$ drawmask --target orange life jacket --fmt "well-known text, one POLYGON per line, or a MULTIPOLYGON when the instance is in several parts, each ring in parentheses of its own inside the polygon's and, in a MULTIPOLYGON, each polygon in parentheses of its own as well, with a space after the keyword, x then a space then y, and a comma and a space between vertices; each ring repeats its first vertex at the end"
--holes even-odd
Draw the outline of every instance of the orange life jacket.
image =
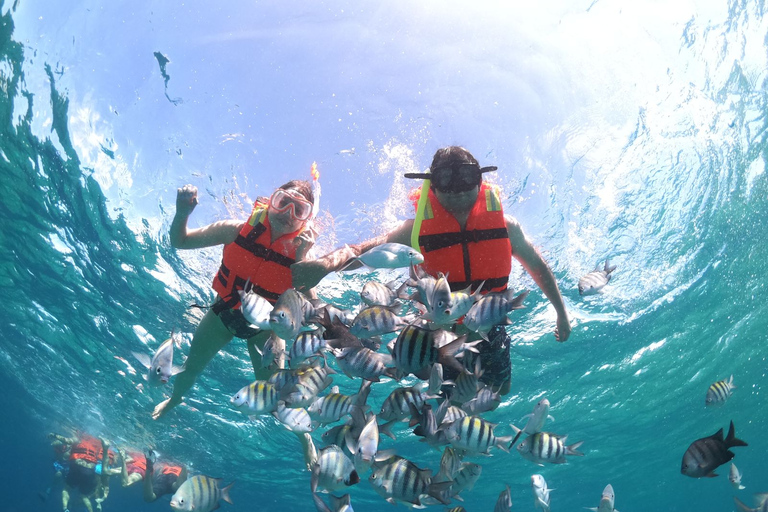
POLYGON ((296 246, 293 241, 302 229, 282 236, 271 243, 271 230, 265 205, 257 202, 249 219, 244 225, 233 243, 225 245, 221 265, 212 286, 230 308, 237 308, 241 302, 237 291, 243 289, 249 279, 255 292, 272 303, 276 302, 280 294, 292 286, 290 266, 296 261, 296 246))
POLYGON ((126 464, 126 469, 128 473, 139 473, 143 479, 146 473, 146 469, 147 461, 145 455, 139 452, 128 452, 128 455, 131 457, 132 461, 126 464))
POLYGON ((159 474, 166 475, 174 475, 177 477, 179 477, 182 471, 182 467, 173 465, 165 464, 161 470, 159 474))
MULTIPOLYGON (((463 230, 454 216, 445 210, 431 189, 428 193, 428 199, 425 203, 423 212, 417 212, 417 217, 422 216, 418 237, 418 248, 424 257, 423 268, 429 273, 435 275, 439 272, 446 274, 452 291, 461 290, 471 285, 474 290, 484 280, 483 291, 498 291, 506 289, 511 268, 512 249, 497 186, 483 182, 463 230)), ((413 223, 416 230, 417 223, 413 223)))
POLYGON ((70 460, 75 460, 80 459, 86 462, 95 464, 101 461, 103 451, 101 441, 91 436, 85 435, 79 439, 77 443, 72 446, 70 452, 70 460))

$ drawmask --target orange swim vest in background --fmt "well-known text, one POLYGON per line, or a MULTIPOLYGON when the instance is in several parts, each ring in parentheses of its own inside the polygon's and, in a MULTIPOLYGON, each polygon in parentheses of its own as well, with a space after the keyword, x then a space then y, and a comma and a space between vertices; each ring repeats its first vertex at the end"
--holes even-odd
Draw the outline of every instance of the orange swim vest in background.
POLYGON ((283 292, 292 286, 290 266, 296 261, 296 246, 293 241, 301 232, 303 228, 271 242, 271 229, 266 209, 262 203, 256 203, 249 219, 243 226, 235 241, 224 246, 222 263, 213 282, 213 288, 230 308, 237 308, 241 302, 237 291, 243 289, 249 280, 257 294, 274 303, 283 292))
POLYGON ((132 460, 126 464, 126 469, 128 474, 135 473, 139 473, 143 479, 147 471, 146 470, 147 461, 144 454, 140 452, 128 452, 127 455, 131 457, 132 460))
MULTIPOLYGON (((431 189, 428 193, 428 199, 424 204, 424 211, 415 214, 422 217, 418 237, 418 248, 424 256, 423 268, 430 274, 435 275, 439 272, 447 274, 450 286, 453 291, 464 289, 471 285, 473 290, 485 280, 484 291, 498 291, 506 289, 511 268, 511 259, 512 249, 497 186, 483 182, 476 201, 468 217, 465 229, 462 229, 455 217, 445 210, 431 189)), ((413 223, 416 230, 417 223, 413 223)))
MULTIPOLYGON (((103 455, 103 450, 101 441, 94 437, 86 434, 81 436, 77 443, 71 447, 70 456, 70 460, 81 460, 85 462, 95 464, 100 463, 103 455)), ((115 458, 115 453, 110 449, 108 453, 109 460, 109 464, 114 464, 115 458)))

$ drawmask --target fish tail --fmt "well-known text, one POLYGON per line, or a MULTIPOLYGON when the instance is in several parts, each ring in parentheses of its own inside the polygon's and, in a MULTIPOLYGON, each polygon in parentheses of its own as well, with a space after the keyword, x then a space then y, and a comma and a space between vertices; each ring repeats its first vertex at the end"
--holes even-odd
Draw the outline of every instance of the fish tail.
POLYGON ((566 446, 566 454, 570 455, 579 456, 584 456, 584 453, 578 451, 578 448, 583 444, 583 440, 568 446, 566 446))
POLYGON ((731 390, 738 388, 734 385, 733 380, 733 375, 731 375, 729 379, 729 380, 728 384, 731 390))
POLYGON ((508 453, 513 444, 511 441, 513 436, 502 436, 496 438, 496 447, 508 453))
POLYGON ((731 419, 729 430, 725 442, 726 446, 729 448, 737 446, 749 446, 746 442, 735 437, 735 428, 732 420, 731 419))
POLYGON ((445 505, 450 505, 450 499, 444 494, 450 488, 453 483, 452 479, 447 481, 436 483, 431 483, 427 489, 427 493, 431 496, 436 499, 441 503, 445 505))
POLYGON ((754 510, 747 506, 736 497, 734 495, 734 501, 738 509, 742 512, 753 512, 751 511, 754 510))
POLYGON ((611 266, 610 263, 609 259, 606 259, 604 266, 604 272, 606 272, 606 274, 610 274, 616 269, 616 265, 611 266))
POLYGON ((225 501, 230 504, 234 504, 233 503, 229 495, 229 492, 235 482, 233 481, 228 485, 221 489, 220 490, 221 494, 221 498, 225 501))
POLYGON ((529 290, 525 290, 517 296, 512 302, 510 310, 521 309, 525 307, 522 303, 529 293, 529 290))

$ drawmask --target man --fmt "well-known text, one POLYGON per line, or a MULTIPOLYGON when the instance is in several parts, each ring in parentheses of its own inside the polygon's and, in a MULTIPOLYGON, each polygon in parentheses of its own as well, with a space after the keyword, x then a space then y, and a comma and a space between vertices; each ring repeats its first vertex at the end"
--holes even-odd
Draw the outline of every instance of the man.
POLYGON ((55 435, 60 442, 70 445, 69 469, 62 492, 62 504, 64 512, 68 511, 68 507, 71 493, 75 489, 79 491, 82 501, 88 512, 92 512, 91 496, 96 498, 97 508, 101 511, 101 505, 108 493, 108 479, 110 475, 120 473, 119 469, 110 467, 110 463, 114 463, 114 453, 109 448, 109 443, 103 439, 99 439, 86 434, 82 434, 77 438, 65 438, 55 435))
MULTIPOLYGON (((474 290, 484 281, 483 292, 504 290, 507 286, 512 256, 525 268, 555 308, 557 314, 556 339, 562 342, 570 336, 571 328, 564 303, 553 274, 544 259, 525 235, 518 221, 503 213, 497 190, 482 180, 482 173, 496 171, 496 167, 480 167, 476 159, 464 148, 452 146, 438 150, 434 156, 429 173, 404 175, 410 178, 425 178, 414 219, 408 220, 388 234, 354 246, 342 248, 316 260, 297 263, 292 266, 293 282, 297 290, 312 288, 327 274, 343 268, 349 260, 382 243, 389 242, 411 245, 421 251, 425 259, 423 266, 429 273, 441 272, 447 275, 452 291, 472 286, 474 290)), ((481 380, 507 394, 512 374, 509 353, 510 340, 503 326, 498 325, 488 334, 489 341, 482 341, 479 347, 483 374, 481 380)))

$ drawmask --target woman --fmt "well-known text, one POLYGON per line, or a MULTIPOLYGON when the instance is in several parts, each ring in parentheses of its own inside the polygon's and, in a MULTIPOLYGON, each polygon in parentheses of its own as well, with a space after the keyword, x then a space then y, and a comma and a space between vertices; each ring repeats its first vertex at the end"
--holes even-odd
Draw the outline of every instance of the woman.
POLYGON ((257 379, 268 377, 269 371, 261 368, 261 357, 255 347, 264 344, 270 333, 252 328, 240 311, 240 292, 250 282, 254 291, 273 303, 287 289, 291 287, 291 264, 303 260, 314 242, 314 233, 307 225, 317 210, 314 188, 307 182, 295 180, 283 185, 273 193, 268 202, 256 201, 250 218, 246 221, 230 220, 220 221, 198 229, 187 229, 187 220, 198 203, 196 186, 187 185, 178 190, 175 215, 170 230, 171 246, 180 249, 195 249, 224 244, 222 263, 212 285, 218 296, 212 308, 206 312, 195 332, 183 371, 177 376, 171 397, 156 406, 152 416, 157 419, 179 404, 209 361, 234 337, 247 339, 249 352, 257 379))

